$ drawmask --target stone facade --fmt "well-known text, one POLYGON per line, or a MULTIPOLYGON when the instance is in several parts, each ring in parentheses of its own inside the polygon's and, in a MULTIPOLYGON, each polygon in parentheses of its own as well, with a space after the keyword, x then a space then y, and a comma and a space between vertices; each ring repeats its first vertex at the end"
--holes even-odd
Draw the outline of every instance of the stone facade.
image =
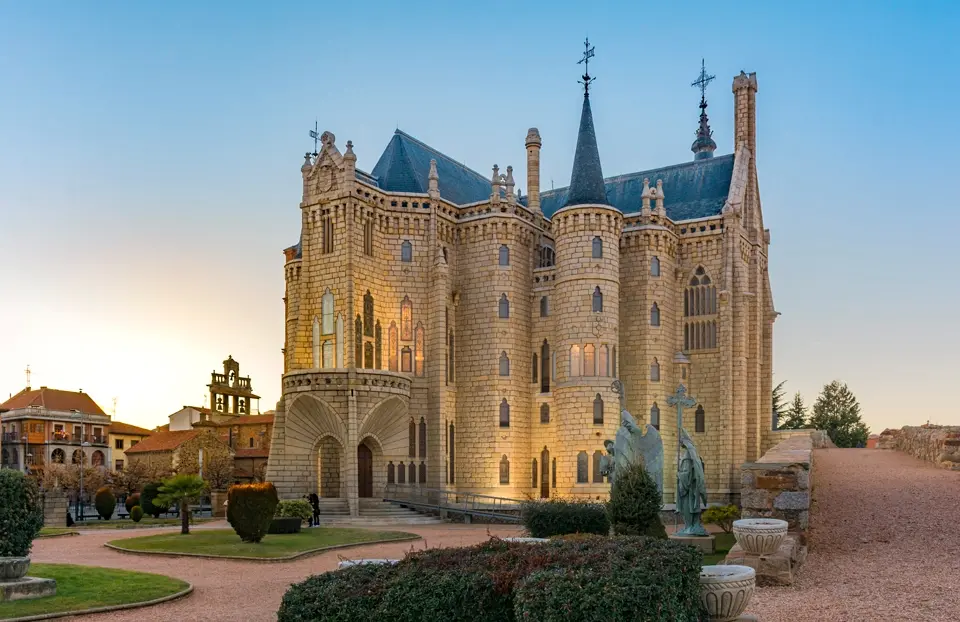
POLYGON ((61 489, 43 490, 43 500, 44 522, 44 527, 66 527, 66 516, 68 512, 68 502, 66 494, 61 489))
POLYGON ((926 425, 917 427, 906 426, 899 430, 886 430, 880 435, 879 448, 884 449, 897 449, 920 459, 934 464, 941 468, 960 471, 960 426, 947 426, 926 425))
MULTIPOLYGON (((503 176, 495 166, 487 199, 459 204, 443 194, 455 182, 432 161, 424 193, 385 190, 374 176, 357 170, 351 142, 342 153, 333 134, 325 131, 318 154, 308 154, 302 167, 301 241, 285 251, 285 334, 283 395, 277 406, 268 473, 284 498, 313 492, 348 498, 355 509, 357 496, 378 495, 386 483, 453 489, 514 498, 553 496, 606 497, 610 485, 594 471, 605 439, 613 438, 620 421, 612 380, 620 376, 626 388, 627 406, 640 423, 649 423, 657 410, 666 453, 665 500, 673 501, 674 461, 669 458, 677 444, 676 414, 665 402, 682 379, 698 402, 700 426, 692 409, 684 423, 705 460, 710 501, 736 500, 740 490, 740 464, 756 460, 782 437, 771 430, 772 328, 775 316, 767 268, 769 232, 763 228, 755 160, 755 74, 742 74, 733 81, 737 125, 729 192, 714 216, 675 221, 667 216, 671 199, 650 179, 633 214, 608 205, 575 205, 546 215, 540 206, 539 158, 542 140, 534 128, 525 137, 528 196, 517 198, 511 168, 503 176), (689 378, 681 379, 672 361, 683 350, 691 361, 689 378)), ((459 174, 479 175, 460 165, 459 174)))

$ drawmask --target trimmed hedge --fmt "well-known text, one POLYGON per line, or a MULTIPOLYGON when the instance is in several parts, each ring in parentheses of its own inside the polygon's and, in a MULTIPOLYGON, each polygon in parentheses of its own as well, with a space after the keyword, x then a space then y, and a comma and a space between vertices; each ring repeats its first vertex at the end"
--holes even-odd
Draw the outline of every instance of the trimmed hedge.
POLYGON ((272 482, 245 484, 231 486, 228 492, 227 520, 244 542, 260 542, 268 532, 279 502, 276 490, 272 482))
POLYGON ((306 521, 312 518, 313 512, 311 505, 308 501, 300 499, 294 500, 280 500, 277 506, 275 516, 279 518, 296 517, 301 519, 301 521, 306 521))
POLYGON ((703 559, 701 551, 675 542, 646 538, 585 536, 539 544, 509 543, 494 539, 473 547, 412 552, 397 565, 356 566, 310 578, 289 588, 278 612, 278 622, 366 622, 376 620, 419 622, 424 620, 467 621, 479 620, 492 621, 641 620, 655 622, 697 622, 701 617, 699 575, 703 559))
POLYGON ((126 497, 125 503, 125 507, 128 513, 132 512, 132 508, 136 506, 140 506, 140 493, 134 493, 126 497))
POLYGON ((44 522, 43 504, 37 484, 33 479, 14 469, 0 469, 0 537, 0 557, 25 557, 29 555, 34 538, 39 534, 44 522))
POLYGON ((634 463, 625 468, 617 470, 607 507, 610 522, 616 535, 636 535, 665 539, 667 534, 660 518, 660 512, 662 505, 662 496, 656 484, 641 463, 634 463))
POLYGON ((274 517, 271 521, 267 533, 270 534, 286 534, 301 533, 302 520, 299 517, 274 517))
POLYGON ((140 506, 145 514, 158 518, 161 513, 166 511, 169 508, 163 508, 157 507, 152 503, 159 495, 159 488, 163 485, 162 482, 149 482, 143 486, 140 496, 140 506))
POLYGON ((130 509, 130 518, 136 523, 140 522, 145 514, 142 509, 138 504, 130 509))
POLYGON ((523 503, 521 510, 521 521, 532 537, 545 538, 558 535, 584 533, 608 535, 610 531, 610 523, 604 504, 597 503, 557 499, 546 501, 534 501, 523 503))
POLYGON ((100 517, 108 521, 112 516, 117 504, 116 498, 111 490, 107 487, 102 487, 96 491, 94 498, 95 507, 100 517))

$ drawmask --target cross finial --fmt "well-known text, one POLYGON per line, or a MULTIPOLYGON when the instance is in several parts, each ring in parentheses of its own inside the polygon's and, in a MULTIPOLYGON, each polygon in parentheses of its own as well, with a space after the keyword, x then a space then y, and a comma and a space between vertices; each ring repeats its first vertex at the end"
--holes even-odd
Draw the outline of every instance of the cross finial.
POLYGON ((698 87, 701 91, 701 107, 706 108, 705 92, 707 85, 714 80, 716 76, 708 75, 705 69, 705 61, 702 57, 701 70, 697 80, 690 84, 691 86, 698 87))
POLYGON ((318 131, 318 123, 315 119, 315 125, 314 129, 309 132, 309 136, 313 139, 314 143, 314 150, 312 154, 315 158, 318 155, 317 144, 320 139, 320 134, 318 131))
POLYGON ((26 386, 29 387, 31 386, 31 372, 29 364, 26 367, 25 371, 26 379, 26 386))
POLYGON ((585 95, 589 95, 589 84, 597 78, 590 77, 588 68, 589 64, 589 59, 595 56, 594 47, 589 45, 589 39, 586 37, 584 44, 584 51, 582 57, 578 62, 578 64, 584 64, 585 68, 585 72, 581 77, 582 79, 578 82, 584 85, 585 95))

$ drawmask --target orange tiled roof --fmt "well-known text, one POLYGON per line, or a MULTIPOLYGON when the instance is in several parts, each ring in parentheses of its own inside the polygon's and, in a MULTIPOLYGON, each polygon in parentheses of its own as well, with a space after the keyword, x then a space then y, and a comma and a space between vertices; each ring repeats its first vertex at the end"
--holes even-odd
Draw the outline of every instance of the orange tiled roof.
POLYGON ((199 430, 183 430, 181 431, 167 431, 155 433, 141 441, 137 445, 126 450, 125 454, 138 453, 143 453, 157 451, 173 451, 182 444, 198 436, 203 431, 199 430))
POLYGON ((268 458, 270 452, 266 449, 254 448, 244 448, 235 450, 235 458, 268 458))
POLYGON ((106 416, 104 412, 89 395, 83 392, 73 392, 43 387, 33 390, 28 387, 0 405, 0 411, 23 409, 32 406, 40 406, 49 410, 66 411, 77 410, 82 413, 106 416))
POLYGON ((274 417, 271 413, 270 415, 246 415, 228 419, 221 422, 217 425, 227 427, 237 425, 253 425, 274 424, 274 417))
POLYGON ((129 424, 117 421, 112 421, 109 428, 109 433, 114 434, 147 436, 154 434, 151 430, 146 429, 129 424))

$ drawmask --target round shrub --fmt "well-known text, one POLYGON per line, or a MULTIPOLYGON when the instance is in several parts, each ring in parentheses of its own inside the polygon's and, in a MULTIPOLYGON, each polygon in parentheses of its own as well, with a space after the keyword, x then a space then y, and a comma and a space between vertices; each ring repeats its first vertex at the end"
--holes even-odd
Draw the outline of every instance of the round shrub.
POLYGON ((731 533, 733 522, 740 518, 740 509, 735 505, 728 505, 726 506, 716 506, 707 508, 702 514, 701 521, 706 524, 717 524, 726 533, 731 533))
POLYGON ((534 501, 523 503, 521 510, 521 521, 532 537, 544 538, 559 535, 581 533, 608 535, 610 530, 610 524, 605 506, 599 503, 562 500, 550 500, 548 501, 534 501))
POLYGON ((277 506, 275 516, 278 518, 300 518, 302 522, 311 519, 313 515, 312 509, 308 501, 300 499, 295 500, 280 500, 277 506))
POLYGON ((0 474, 0 536, 0 557, 25 557, 29 554, 33 540, 39 533, 44 521, 43 504, 37 484, 34 480, 14 469, 1 469, 0 474))
POLYGON ((617 471, 611 490, 610 500, 607 505, 609 519, 615 533, 619 535, 643 535, 656 538, 666 538, 666 531, 660 519, 660 512, 662 505, 662 496, 655 483, 641 463, 635 463, 617 471))
POLYGON ((140 506, 145 514, 158 518, 160 514, 169 508, 156 507, 153 502, 159 495, 159 488, 163 485, 162 482, 149 482, 143 486, 140 496, 140 506))
POLYGON ((292 585, 284 595, 277 616, 278 622, 370 622, 372 612, 378 609, 386 586, 387 577, 395 573, 394 567, 382 565, 356 565, 336 571, 312 576, 302 582, 292 585))
POLYGON ((130 509, 130 517, 135 523, 139 523, 142 519, 144 515, 142 508, 138 505, 134 506, 130 509))
POLYGON ((228 490, 227 520, 244 542, 260 542, 267 533, 279 502, 276 490, 272 483, 258 483, 235 485, 228 490))
POLYGON ((134 493, 126 497, 125 503, 125 507, 128 513, 132 513, 132 508, 136 506, 140 506, 140 493, 134 493))
POLYGON ((108 521, 112 516, 117 504, 116 499, 112 491, 107 487, 102 487, 96 491, 94 499, 95 507, 100 517, 108 521))

